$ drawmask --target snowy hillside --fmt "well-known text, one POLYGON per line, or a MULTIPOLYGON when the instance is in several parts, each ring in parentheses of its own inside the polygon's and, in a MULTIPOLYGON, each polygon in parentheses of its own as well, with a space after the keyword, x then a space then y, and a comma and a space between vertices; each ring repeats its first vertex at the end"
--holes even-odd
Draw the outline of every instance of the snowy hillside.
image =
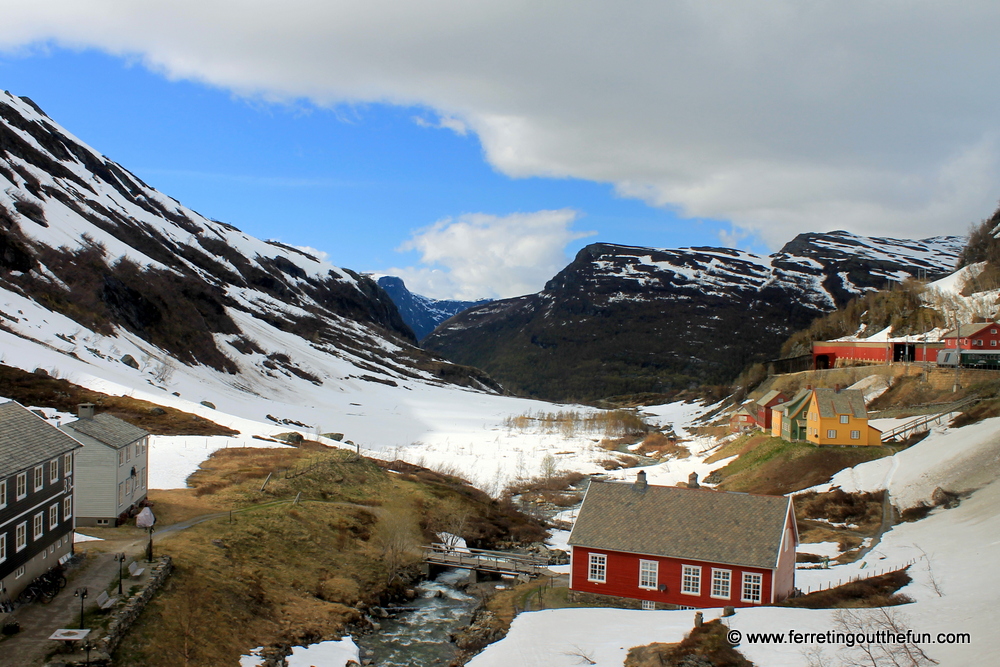
POLYGON ((550 399, 582 398, 597 399, 615 395, 677 390, 700 384, 730 383, 751 363, 776 358, 783 342, 794 332, 806 328, 817 316, 838 308, 856 296, 911 277, 942 277, 950 273, 965 242, 963 237, 943 236, 915 241, 857 236, 842 231, 824 234, 801 234, 770 257, 726 248, 655 249, 599 243, 588 246, 539 293, 497 301, 467 310, 446 322, 423 341, 423 346, 452 360, 484 369, 507 387, 550 399))

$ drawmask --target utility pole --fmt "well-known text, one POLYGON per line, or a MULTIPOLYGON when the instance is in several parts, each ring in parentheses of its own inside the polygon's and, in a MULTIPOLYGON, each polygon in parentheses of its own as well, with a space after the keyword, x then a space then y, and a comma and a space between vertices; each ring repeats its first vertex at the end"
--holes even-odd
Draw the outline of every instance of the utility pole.
POLYGON ((955 374, 953 386, 953 393, 957 393, 960 389, 961 350, 961 340, 960 323, 957 311, 956 309, 954 317, 955 317, 956 350, 956 359, 955 374))

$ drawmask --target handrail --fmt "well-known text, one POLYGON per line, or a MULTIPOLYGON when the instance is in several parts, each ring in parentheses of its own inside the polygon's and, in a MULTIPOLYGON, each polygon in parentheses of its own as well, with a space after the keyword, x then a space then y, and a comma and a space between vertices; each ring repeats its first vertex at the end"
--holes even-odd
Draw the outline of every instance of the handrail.
POLYGON ((933 415, 924 415, 896 427, 882 434, 881 442, 887 442, 893 440, 903 434, 910 432, 914 432, 922 426, 926 426, 932 422, 940 420, 950 414, 975 403, 979 401, 980 397, 970 397, 963 400, 950 404, 947 410, 933 415))

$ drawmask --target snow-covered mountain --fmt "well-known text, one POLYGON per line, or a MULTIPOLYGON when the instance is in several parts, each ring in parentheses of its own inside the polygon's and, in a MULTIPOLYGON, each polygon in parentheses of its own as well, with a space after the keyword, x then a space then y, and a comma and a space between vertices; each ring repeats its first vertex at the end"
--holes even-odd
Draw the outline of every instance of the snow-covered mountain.
POLYGON ((230 225, 206 218, 156 190, 76 138, 43 113, 32 101, 5 93, 0 96, 0 334, 2 363, 32 367, 32 354, 16 357, 11 353, 26 342, 65 357, 62 368, 90 366, 95 377, 117 376, 123 385, 169 386, 169 376, 180 367, 201 368, 236 389, 255 396, 293 394, 305 384, 343 392, 345 384, 392 386, 413 382, 434 385, 461 385, 494 392, 497 386, 481 372, 454 366, 421 350, 389 297, 369 278, 331 265, 300 249, 251 237, 230 225))
POLYGON ((469 308, 491 302, 490 298, 476 301, 439 300, 410 292, 402 279, 395 276, 378 276, 377 282, 393 300, 403 319, 416 335, 418 341, 422 340, 440 324, 451 317, 469 308))
POLYGON ((916 241, 863 237, 840 231, 823 234, 801 234, 770 257, 726 248, 655 249, 605 244, 589 245, 538 294, 497 301, 465 311, 444 324, 423 342, 424 347, 457 362, 481 367, 510 388, 548 399, 590 399, 613 395, 668 391, 693 384, 730 382, 750 362, 775 357, 788 334, 805 327, 818 315, 833 310, 859 294, 913 277, 934 279, 949 274, 966 239, 959 236, 942 236, 916 241))

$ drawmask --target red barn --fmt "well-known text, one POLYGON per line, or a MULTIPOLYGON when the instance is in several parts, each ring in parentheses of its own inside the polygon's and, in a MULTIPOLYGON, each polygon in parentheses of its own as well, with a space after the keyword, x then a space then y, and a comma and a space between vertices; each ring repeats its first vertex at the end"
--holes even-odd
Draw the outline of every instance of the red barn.
POLYGON ((614 604, 652 609, 699 608, 730 606, 741 607, 771 604, 787 598, 794 589, 795 551, 799 539, 790 498, 715 491, 701 488, 683 488, 647 485, 644 472, 639 472, 635 483, 591 481, 569 541, 572 558, 570 588, 577 600, 591 595, 614 604))

